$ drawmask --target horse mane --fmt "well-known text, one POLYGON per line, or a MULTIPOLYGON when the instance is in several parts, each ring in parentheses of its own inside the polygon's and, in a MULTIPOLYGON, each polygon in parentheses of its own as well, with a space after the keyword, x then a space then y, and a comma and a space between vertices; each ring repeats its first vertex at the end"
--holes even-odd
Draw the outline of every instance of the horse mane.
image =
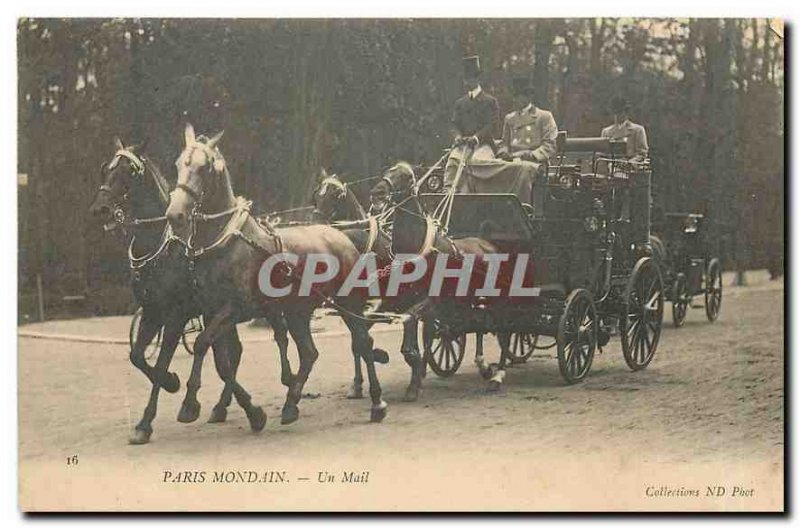
POLYGON ((158 191, 160 197, 165 206, 169 204, 171 187, 167 180, 162 174, 158 166, 151 161, 149 157, 145 155, 141 155, 140 157, 147 168, 153 175, 158 191))
POLYGON ((416 179, 415 172, 411 164, 405 161, 399 161, 389 169, 391 170, 400 170, 404 172, 410 176, 412 183, 416 184, 416 179))

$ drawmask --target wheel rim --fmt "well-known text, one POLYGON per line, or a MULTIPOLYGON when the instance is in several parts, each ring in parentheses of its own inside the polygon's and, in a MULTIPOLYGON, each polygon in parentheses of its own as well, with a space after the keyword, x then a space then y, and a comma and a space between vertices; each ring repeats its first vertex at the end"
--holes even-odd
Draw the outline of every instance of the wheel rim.
POLYGON ((440 377, 448 377, 454 374, 459 368, 465 354, 466 342, 466 335, 462 333, 454 335, 437 320, 423 322, 423 342, 426 361, 432 370, 440 377))
POLYGON ((721 306, 722 296, 722 279, 721 268, 718 260, 714 259, 709 265, 707 276, 707 282, 705 296, 705 303, 707 317, 712 323, 718 318, 721 306))
POLYGON ((512 360, 516 362, 524 362, 528 360, 536 348, 538 340, 538 335, 536 334, 520 332, 518 333, 512 334, 510 350, 512 360))
POLYGON ((684 324, 687 312, 687 308, 690 301, 687 298, 687 294, 686 281, 685 277, 681 274, 676 279, 673 295, 672 310, 673 322, 676 327, 680 327, 684 324))
POLYGON ((623 354, 626 362, 631 370, 640 370, 645 368, 650 362, 655 354, 660 336, 664 302, 662 281, 657 269, 649 259, 645 259, 637 263, 626 290, 625 305, 625 312, 622 319, 622 336, 623 354))
POLYGON ((583 379, 590 370, 597 342, 596 311, 590 295, 587 290, 576 290, 568 298, 565 309, 559 322, 557 341, 558 345, 557 352, 559 367, 563 378, 569 383, 574 383, 583 379))

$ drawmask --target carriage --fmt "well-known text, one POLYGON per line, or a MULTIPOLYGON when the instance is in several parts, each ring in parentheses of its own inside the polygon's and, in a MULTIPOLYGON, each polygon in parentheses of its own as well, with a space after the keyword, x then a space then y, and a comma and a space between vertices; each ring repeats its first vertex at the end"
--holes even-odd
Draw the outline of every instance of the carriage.
POLYGON ((663 246, 657 253, 660 253, 659 263, 665 287, 665 299, 672 303, 672 317, 675 327, 683 327, 689 307, 696 308, 704 307, 708 321, 713 322, 718 318, 722 300, 722 277, 720 260, 711 254, 707 231, 708 220, 703 214, 678 212, 667 212, 654 225, 654 232, 663 246), (705 302, 701 305, 693 303, 694 297, 701 295, 705 302))
MULTIPOLYGON (((502 247, 529 254, 534 264, 533 280, 539 294, 527 302, 474 298, 469 304, 442 297, 423 318, 423 343, 427 362, 435 373, 446 376, 456 372, 464 357, 467 334, 497 333, 509 336, 511 359, 525 360, 539 345, 540 338, 554 338, 560 373, 568 383, 580 382, 589 372, 596 349, 605 346, 613 335, 620 335, 625 362, 633 370, 645 369, 655 354, 660 337, 665 296, 660 269, 652 257, 650 241, 650 207, 651 173, 649 164, 624 160, 625 144, 604 138, 567 138, 564 132, 559 135, 557 157, 535 173, 530 195, 496 193, 451 195, 451 208, 442 224, 450 238, 481 236, 502 247)), ((442 220, 442 204, 448 195, 433 192, 420 195, 427 209, 442 220)), ((441 171, 429 171, 422 191, 441 190, 441 171)))

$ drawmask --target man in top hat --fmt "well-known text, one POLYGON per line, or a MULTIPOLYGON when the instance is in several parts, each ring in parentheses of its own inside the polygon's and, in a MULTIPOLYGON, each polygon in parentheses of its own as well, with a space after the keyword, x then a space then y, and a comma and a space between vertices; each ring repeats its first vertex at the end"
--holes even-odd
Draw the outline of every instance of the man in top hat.
POLYGON ((505 116, 502 138, 502 146, 499 150, 498 157, 510 161, 516 159, 540 163, 545 161, 555 154, 558 129, 552 113, 546 110, 536 107, 533 101, 533 85, 529 78, 525 77, 513 78, 513 86, 516 110, 505 116))
POLYGON ((614 123, 602 129, 601 136, 616 140, 627 139, 626 152, 627 158, 631 161, 642 162, 647 159, 648 151, 649 150, 645 128, 641 125, 632 122, 629 117, 630 107, 627 101, 620 96, 616 96, 611 99, 610 109, 614 116, 614 123))
POLYGON ((445 186, 449 187, 453 182, 461 157, 466 155, 475 160, 493 159, 495 155, 494 137, 499 126, 499 105, 496 99, 485 91, 480 84, 481 70, 479 56, 471 56, 463 59, 465 95, 458 99, 455 105, 452 117, 453 132, 456 146, 452 151, 445 170, 445 186))

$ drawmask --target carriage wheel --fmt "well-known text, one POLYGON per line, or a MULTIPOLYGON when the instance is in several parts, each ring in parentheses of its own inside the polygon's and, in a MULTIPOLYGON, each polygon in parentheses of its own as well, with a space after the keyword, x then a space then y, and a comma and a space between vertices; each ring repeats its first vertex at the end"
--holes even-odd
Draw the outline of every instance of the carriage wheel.
POLYGON ((466 333, 454 334, 437 319, 430 320, 426 319, 423 323, 423 343, 425 359, 430 368, 440 377, 448 377, 453 375, 459 368, 464 358, 466 346, 466 333))
MULTIPOLYGON (((130 349, 132 350, 136 340, 139 330, 143 313, 143 308, 139 307, 135 313, 132 319, 129 332, 129 339, 130 349)), ((152 359, 160 348, 162 338, 163 328, 162 326, 152 341, 148 345, 144 353, 146 360, 152 359)))
POLYGON ((624 358, 628 366, 634 371, 646 368, 654 356, 660 336, 662 326, 664 302, 663 283, 657 265, 649 258, 642 258, 636 264, 627 285, 624 300, 624 310, 620 319, 620 331, 624 358))
POLYGON ((538 334, 520 332, 512 334, 510 346, 510 359, 512 364, 520 364, 526 362, 533 353, 537 346, 538 338, 538 334))
POLYGON ((691 296, 688 292, 686 276, 682 273, 679 273, 676 278, 673 288, 672 297, 672 315, 674 326, 678 328, 684 325, 688 306, 691 301, 691 296))
POLYGON ((559 321, 557 337, 557 354, 559 369, 564 379, 571 384, 582 380, 590 370, 597 343, 597 314, 593 300, 589 292, 584 289, 577 289, 570 294, 566 302, 566 307, 559 321))
POLYGON ((720 313, 722 298, 722 275, 720 261, 716 258, 711 260, 707 269, 705 295, 705 306, 707 318, 711 322, 716 321, 720 313))

